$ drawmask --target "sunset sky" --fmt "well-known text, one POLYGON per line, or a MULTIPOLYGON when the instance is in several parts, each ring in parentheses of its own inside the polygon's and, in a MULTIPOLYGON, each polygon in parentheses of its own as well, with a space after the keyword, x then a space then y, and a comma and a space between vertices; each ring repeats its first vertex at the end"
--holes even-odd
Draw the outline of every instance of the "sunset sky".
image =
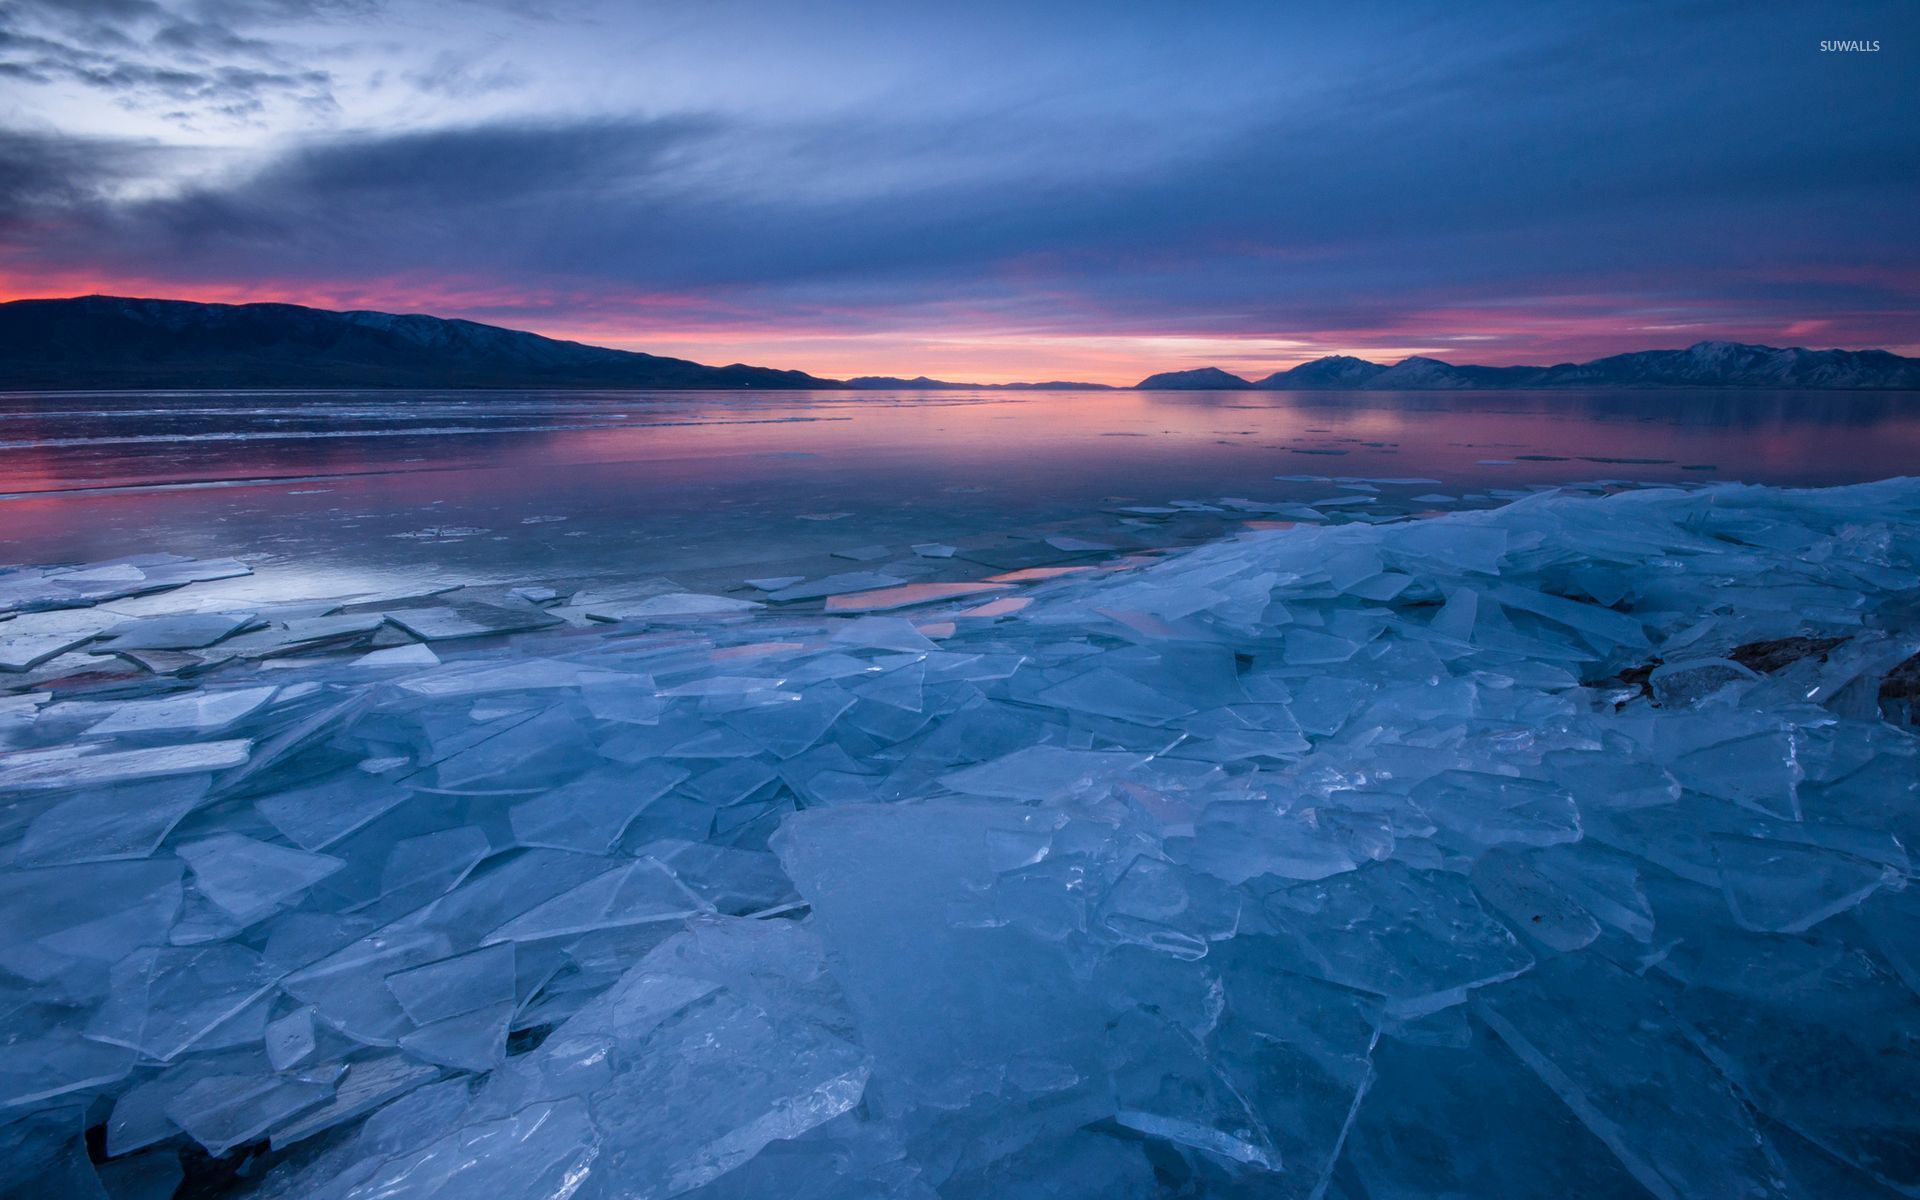
POLYGON ((556 0, 12 0, 0 6, 0 299, 94 292, 431 312, 711 362, 745 361, 827 374, 921 374, 982 381, 1053 378, 1129 383, 1152 371, 1213 364, 1256 376, 1330 352, 1488 363, 1553 362, 1710 339, 1920 350, 1920 4, 1871 4, 1090 3, 556 0), (1878 39, 1881 53, 1821 53, 1821 39, 1878 39))

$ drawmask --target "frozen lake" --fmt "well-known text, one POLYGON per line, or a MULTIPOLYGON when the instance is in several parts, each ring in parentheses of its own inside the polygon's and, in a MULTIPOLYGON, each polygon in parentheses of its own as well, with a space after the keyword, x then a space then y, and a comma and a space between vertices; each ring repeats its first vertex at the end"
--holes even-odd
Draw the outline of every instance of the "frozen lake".
POLYGON ((1887 479, 1920 461, 1914 397, 1676 393, 1435 396, 1095 394, 14 397, 5 403, 0 564, 0 618, 0 1192, 30 1196, 263 1200, 873 1200, 1731 1196, 1788 1200, 1919 1194, 1920 895, 1909 850, 1920 838, 1920 479, 1887 479))
POLYGON ((1276 474, 1438 479, 1402 493, 1460 495, 1600 478, 1693 483, 1734 480, 1796 486, 1848 483, 1901 474, 1920 462, 1920 396, 1901 393, 1584 392, 1400 393, 973 393, 408 393, 16 395, 0 397, 0 563, 90 560, 151 550, 297 564, 306 570, 401 574, 443 570, 463 579, 575 581, 669 571, 705 586, 844 549, 1042 530, 1112 533, 1115 507, 1228 497, 1309 502, 1326 495, 1325 483, 1275 479, 1276 474))

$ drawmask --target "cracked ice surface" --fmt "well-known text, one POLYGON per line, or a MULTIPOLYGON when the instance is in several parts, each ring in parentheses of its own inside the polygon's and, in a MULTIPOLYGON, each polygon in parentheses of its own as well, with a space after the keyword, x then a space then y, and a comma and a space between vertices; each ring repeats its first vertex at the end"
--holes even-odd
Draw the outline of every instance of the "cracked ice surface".
MULTIPOLYGON (((38 626, 0 703, 1 1176, 40 1195, 166 1196, 187 1162, 201 1191, 265 1198, 796 1198, 1616 1196, 1780 1198, 1920 1195, 1920 917, 1908 848, 1920 833, 1920 755, 1913 724, 1920 627, 1920 482, 1822 491, 1734 487, 1532 497, 1493 511, 1252 533, 1177 555, 921 586, 878 571, 754 582, 784 609, 654 585, 567 600, 551 588, 164 613, 38 626)), ((244 566, 156 557, 0 576, 0 604, 37 617, 242 574, 244 566)))

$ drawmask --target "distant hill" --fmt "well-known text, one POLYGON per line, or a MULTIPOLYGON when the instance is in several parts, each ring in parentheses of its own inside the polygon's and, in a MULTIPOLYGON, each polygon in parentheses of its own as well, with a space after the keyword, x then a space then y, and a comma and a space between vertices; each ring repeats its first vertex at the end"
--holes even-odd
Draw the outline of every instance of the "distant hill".
POLYGON ((1254 383, 1212 366, 1194 369, 1154 374, 1134 385, 1138 390, 1244 390, 1254 388, 1254 383))
POLYGON ((843 385, 799 372, 740 365, 714 367, 675 358, 591 346, 467 321, 366 311, 338 312, 284 304, 227 304, 90 296, 64 300, 23 300, 0 305, 0 389, 94 389, 388 387, 504 388, 829 388, 843 385))
MULTIPOLYGON (((1457 366, 1434 358, 1412 357, 1390 366, 1346 356, 1325 357, 1269 376, 1253 385, 1266 390, 1437 390, 1582 387, 1682 387, 1879 390, 1920 390, 1920 361, 1879 350, 1818 350, 1772 347, 1724 342, 1701 342, 1683 350, 1652 350, 1611 356, 1585 363, 1538 367, 1457 366)), ((1168 386, 1148 380, 1137 387, 1168 386)))
MULTIPOLYGON (((737 364, 715 367, 675 358, 587 345, 463 320, 367 311, 340 312, 285 304, 210 304, 186 301, 91 296, 0 303, 0 390, 274 388, 548 388, 952 390, 1064 391, 1104 389, 1105 385, 1070 382, 982 384, 867 376, 841 382, 792 371, 737 364)), ((1880 351, 1790 349, 1704 341, 1686 349, 1645 351, 1547 367, 1456 366, 1434 358, 1412 357, 1390 366, 1344 355, 1318 359, 1252 382, 1214 367, 1156 373, 1133 386, 1146 390, 1444 390, 1494 388, 1667 387, 1920 390, 1920 361, 1880 351)))
POLYGON ((1342 390, 1360 387, 1388 369, 1384 365, 1349 356, 1327 356, 1266 377, 1255 385, 1261 388, 1283 388, 1287 390, 1342 390))
POLYGON ((845 380, 845 387, 856 390, 993 390, 1048 391, 1113 390, 1112 385, 1078 382, 1057 381, 984 384, 936 380, 921 376, 909 379, 879 376, 863 376, 845 380))

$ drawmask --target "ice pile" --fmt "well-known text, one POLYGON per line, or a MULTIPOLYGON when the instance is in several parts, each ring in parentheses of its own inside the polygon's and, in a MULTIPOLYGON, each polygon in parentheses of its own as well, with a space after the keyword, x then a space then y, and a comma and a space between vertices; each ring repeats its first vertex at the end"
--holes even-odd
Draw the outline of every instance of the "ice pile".
MULTIPOLYGON (((1262 532, 1124 569, 1041 572, 907 616, 637 597, 595 602, 623 623, 538 630, 539 595, 453 618, 373 622, 413 634, 281 668, 242 654, 126 684, 46 681, 0 701, 4 830, 0 1175, 24 1194, 152 1199, 173 1192, 292 1198, 815 1198, 1631 1196, 1739 1198, 1920 1195, 1920 915, 1907 848, 1920 831, 1914 704, 1920 646, 1920 480, 1814 492, 1726 486, 1525 499, 1491 512, 1262 532)), ((286 619, 223 634, 286 640, 286 619)))

